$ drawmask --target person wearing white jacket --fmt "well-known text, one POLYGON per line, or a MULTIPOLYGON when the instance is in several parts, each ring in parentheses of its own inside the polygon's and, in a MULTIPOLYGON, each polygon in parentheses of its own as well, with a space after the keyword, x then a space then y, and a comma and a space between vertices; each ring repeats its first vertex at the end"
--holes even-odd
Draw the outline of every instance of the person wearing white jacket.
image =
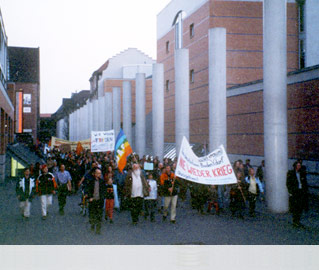
POLYGON ((153 175, 150 173, 149 172, 147 181, 150 187, 150 191, 149 196, 144 198, 145 211, 145 215, 144 216, 146 220, 149 215, 150 217, 151 222, 155 222, 155 214, 157 199, 157 182, 153 179, 153 175))
POLYGON ((24 177, 19 179, 16 186, 16 192, 18 199, 20 202, 20 207, 21 213, 23 218, 28 219, 30 216, 31 204, 32 200, 35 196, 36 187, 34 178, 30 177, 30 169, 25 167, 24 172, 24 177))

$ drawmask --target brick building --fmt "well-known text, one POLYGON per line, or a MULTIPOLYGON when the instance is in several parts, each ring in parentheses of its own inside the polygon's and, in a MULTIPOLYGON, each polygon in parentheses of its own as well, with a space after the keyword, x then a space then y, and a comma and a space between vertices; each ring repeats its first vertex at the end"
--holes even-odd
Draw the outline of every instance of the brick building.
MULTIPOLYGON (((226 27, 227 82, 227 151, 232 159, 239 158, 251 158, 253 165, 258 165, 264 156, 263 105, 263 1, 219 0, 203 0, 195 1, 173 0, 157 15, 157 62, 164 64, 165 90, 165 142, 175 142, 175 84, 174 55, 176 43, 182 41, 183 47, 189 49, 190 117, 190 142, 207 144, 209 128, 208 121, 208 29, 215 27, 226 27), (173 23, 182 10, 184 14, 182 34, 178 33, 173 23)), ((318 36, 319 25, 315 13, 319 8, 318 4, 314 1, 299 1, 287 0, 287 58, 288 84, 287 88, 288 106, 288 156, 291 161, 299 157, 308 160, 308 168, 312 171, 316 171, 319 150, 317 124, 319 119, 318 104, 319 61, 318 52, 318 43, 314 42, 318 36)))
POLYGON ((36 143, 40 121, 40 71, 39 48, 9 47, 8 50, 10 74, 9 89, 10 87, 10 95, 15 108, 15 132, 19 137, 19 134, 28 134, 32 137, 33 143, 36 143))

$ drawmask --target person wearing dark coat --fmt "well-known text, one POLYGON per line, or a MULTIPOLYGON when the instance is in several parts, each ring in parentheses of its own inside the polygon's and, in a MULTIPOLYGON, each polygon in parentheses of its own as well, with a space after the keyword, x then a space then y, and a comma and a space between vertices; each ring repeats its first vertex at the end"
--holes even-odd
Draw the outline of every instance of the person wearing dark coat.
POLYGON ((100 178, 102 174, 100 169, 95 167, 92 171, 93 178, 92 180, 87 182, 87 185, 85 189, 85 193, 87 197, 87 199, 89 203, 88 210, 89 208, 89 222, 91 225, 91 231, 95 231, 96 235, 101 233, 101 225, 103 214, 104 200, 106 196, 107 191, 104 179, 100 178))
POLYGON ((295 162, 293 166, 293 170, 288 171, 287 176, 287 180, 286 185, 288 190, 289 196, 289 209, 292 214, 293 222, 294 227, 304 227, 300 222, 301 217, 303 210, 307 211, 308 205, 308 188, 305 170, 302 170, 302 164, 299 162, 295 162))

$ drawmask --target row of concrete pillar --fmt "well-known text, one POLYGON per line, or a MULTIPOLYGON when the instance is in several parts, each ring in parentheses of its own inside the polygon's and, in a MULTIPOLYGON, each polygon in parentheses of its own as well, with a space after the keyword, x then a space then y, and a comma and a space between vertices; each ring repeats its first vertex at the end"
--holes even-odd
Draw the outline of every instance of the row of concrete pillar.
MULTIPOLYGON (((287 131, 286 62, 286 0, 265 0, 264 6, 264 133, 267 191, 267 199, 269 208, 275 212, 285 212, 288 208, 288 202, 285 184, 285 176, 287 169, 287 131)), ((123 108, 123 129, 129 141, 132 141, 131 96, 131 87, 130 82, 123 82, 123 107, 121 103, 121 88, 113 87, 113 93, 105 93, 104 98, 90 102, 86 105, 88 109, 81 108, 70 115, 71 140, 89 138, 88 130, 108 130, 113 128, 118 135, 121 123, 121 107, 123 108), (111 94, 114 98, 111 104, 111 94), (71 137, 74 133, 79 135, 71 137)), ((210 152, 222 144, 226 147, 227 138, 226 99, 226 30, 222 28, 214 28, 209 30, 209 144, 210 152)), ((189 54, 188 49, 175 49, 175 127, 176 149, 178 155, 183 135, 189 140, 189 54)), ((152 114, 153 154, 163 158, 164 144, 164 69, 163 64, 153 64, 152 114)), ((145 155, 146 134, 145 111, 145 74, 137 73, 136 78, 136 123, 135 150, 139 155, 145 155)))

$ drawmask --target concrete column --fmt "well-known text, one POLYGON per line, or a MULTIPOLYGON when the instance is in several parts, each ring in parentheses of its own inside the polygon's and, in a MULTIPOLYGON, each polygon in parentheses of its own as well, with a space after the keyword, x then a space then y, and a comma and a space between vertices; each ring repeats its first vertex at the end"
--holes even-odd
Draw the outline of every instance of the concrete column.
POLYGON ((72 112, 71 117, 71 135, 70 140, 73 141, 74 141, 75 135, 75 121, 74 123, 75 119, 75 114, 76 113, 72 112))
POLYGON ((189 49, 177 49, 175 52, 175 131, 176 151, 176 155, 178 156, 183 136, 184 136, 189 140, 189 49))
POLYGON ((135 140, 136 150, 137 154, 141 157, 145 155, 146 141, 146 126, 145 105, 146 100, 145 93, 145 73, 137 73, 136 76, 136 133, 135 140))
POLYGON ((129 143, 132 144, 132 109, 131 111, 132 103, 131 84, 131 82, 129 81, 124 81, 123 84, 123 129, 124 133, 126 136, 129 143))
POLYGON ((227 132, 226 97, 226 28, 213 28, 209 30, 209 148, 210 152, 218 148, 222 143, 227 150, 227 132))
POLYGON ((104 96, 105 102, 105 121, 104 126, 106 131, 111 130, 112 130, 113 113, 112 112, 112 93, 110 92, 106 92, 104 96))
POLYGON ((78 109, 79 114, 78 118, 79 122, 79 129, 78 140, 82 140, 83 138, 83 130, 84 132, 83 125, 83 107, 82 107, 78 109))
POLYGON ((89 125, 88 116, 88 106, 86 103, 83 107, 83 138, 84 140, 89 138, 88 131, 88 123, 89 125))
POLYGON ((99 111, 98 110, 98 100, 96 99, 94 100, 93 101, 93 112, 92 127, 92 131, 99 131, 98 120, 99 111))
POLYGON ((153 152, 153 156, 158 156, 160 160, 163 160, 164 154, 164 64, 153 64, 153 68, 152 75, 153 73, 152 88, 152 130, 153 152))
POLYGON ((264 102, 264 141, 266 192, 267 205, 272 212, 279 213, 288 211, 288 195, 286 187, 286 175, 288 167, 288 151, 287 128, 287 48, 287 27, 286 23, 287 19, 287 4, 286 0, 264 0, 264 31, 263 40, 264 56, 263 61, 264 69, 264 90, 263 94, 264 102))
POLYGON ((306 67, 314 66, 319 64, 319 52, 317 44, 319 44, 319 18, 318 14, 319 6, 319 1, 317 0, 309 0, 305 1, 305 8, 304 6, 305 14, 305 30, 304 28, 305 36, 305 63, 306 67))
POLYGON ((98 109, 99 107, 98 112, 99 110, 98 117, 98 123, 99 129, 100 131, 104 131, 105 129, 104 130, 105 114, 105 104, 104 100, 105 102, 104 96, 102 96, 98 98, 98 109))
POLYGON ((72 114, 71 112, 68 116, 69 118, 69 122, 68 120, 69 124, 69 139, 71 142, 73 134, 72 133, 72 114))
POLYGON ((76 126, 76 133, 75 140, 78 141, 80 136, 80 112, 78 108, 75 113, 76 121, 75 120, 76 126))
POLYGON ((88 138, 90 138, 91 134, 91 132, 93 129, 93 103, 92 101, 88 101, 88 136, 89 134, 88 138))
POLYGON ((121 125, 121 88, 119 87, 113 87, 113 126, 115 137, 116 138, 120 131, 121 125))

